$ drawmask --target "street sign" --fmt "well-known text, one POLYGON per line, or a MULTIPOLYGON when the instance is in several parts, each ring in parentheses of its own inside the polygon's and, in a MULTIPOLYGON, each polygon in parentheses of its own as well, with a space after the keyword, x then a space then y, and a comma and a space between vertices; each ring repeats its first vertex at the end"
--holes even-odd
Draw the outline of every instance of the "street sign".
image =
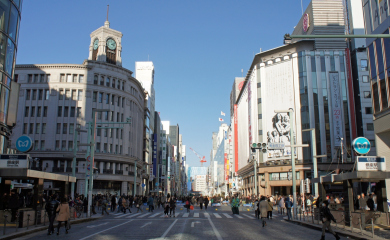
POLYGON ((357 159, 357 171, 386 171, 386 162, 384 157, 370 156, 358 156, 357 159))
POLYGON ((285 143, 268 143, 268 149, 272 149, 283 150, 285 147, 285 143))
POLYGON ((16 141, 16 149, 21 152, 27 152, 31 150, 33 146, 33 142, 31 138, 28 136, 22 135, 24 136, 20 136, 16 141))
POLYGON ((29 155, 25 154, 17 154, 13 155, 7 154, 4 154, 0 155, 0 168, 28 168, 29 159, 29 155))
POLYGON ((156 181, 155 186, 159 186, 159 183, 157 182, 156 181))
POLYGON ((146 186, 143 182, 142 187, 143 188, 146 186))
POLYGON ((370 150, 371 145, 369 140, 367 138, 361 137, 357 137, 359 138, 354 139, 352 143, 352 146, 356 153, 360 154, 361 155, 367 154, 370 150))

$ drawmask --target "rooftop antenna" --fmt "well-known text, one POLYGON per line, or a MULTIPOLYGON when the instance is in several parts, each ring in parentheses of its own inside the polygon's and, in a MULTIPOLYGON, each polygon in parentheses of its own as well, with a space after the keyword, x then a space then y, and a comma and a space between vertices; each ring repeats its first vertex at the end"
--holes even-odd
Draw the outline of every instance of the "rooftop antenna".
POLYGON ((301 1, 301 6, 302 16, 303 14, 303 5, 302 0, 301 1))
POLYGON ((108 20, 109 9, 109 5, 107 5, 107 15, 105 23, 104 22, 105 27, 109 28, 110 24, 108 20))
POLYGON ((241 69, 242 76, 243 78, 243 69, 241 69))
POLYGON ((107 16, 106 21, 108 21, 109 7, 109 5, 107 5, 107 16))

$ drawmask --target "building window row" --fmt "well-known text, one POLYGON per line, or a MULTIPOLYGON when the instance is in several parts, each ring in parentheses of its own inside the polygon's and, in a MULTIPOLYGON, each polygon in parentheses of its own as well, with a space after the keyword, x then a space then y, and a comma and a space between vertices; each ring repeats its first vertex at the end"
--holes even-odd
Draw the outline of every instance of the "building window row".
MULTIPOLYGON (((98 121, 99 120, 115 121, 118 122, 124 122, 124 114, 119 112, 115 113, 114 111, 111 111, 107 112, 98 112, 96 113, 98 121), (116 114, 116 118, 115 120, 115 116, 116 114)), ((92 115, 91 117, 93 117, 92 115)))
POLYGON ((23 134, 46 134, 46 123, 24 123, 23 126, 23 134))
POLYGON ((81 107, 74 107, 62 106, 58 106, 57 117, 80 117, 81 115, 81 107))
POLYGON ((34 142, 34 150, 37 151, 42 150, 42 151, 46 150, 45 147, 45 140, 40 140, 42 141, 36 140, 34 142))
POLYGON ((124 91, 124 86, 125 82, 123 80, 114 78, 109 76, 95 74, 94 77, 94 82, 92 82, 96 85, 99 85, 109 87, 116 88, 124 91))
MULTIPOLYGON (((73 123, 57 123, 56 130, 56 134, 73 134, 75 129, 75 124, 73 123)), ((79 127, 79 124, 76 124, 76 127, 79 127)))
POLYGON ((49 100, 50 94, 50 90, 48 89, 26 89, 26 93, 25 100, 49 100))
POLYGON ((60 140, 56 140, 55 143, 55 150, 69 151, 73 151, 73 141, 60 140))
POLYGON ((116 145, 112 144, 105 143, 101 144, 100 142, 97 142, 96 145, 96 152, 99 153, 105 153, 122 154, 122 153, 123 148, 122 145, 114 144, 116 145), (103 148, 100 147, 104 146, 103 147, 103 148))
POLYGON ((42 106, 44 107, 38 106, 39 107, 31 106, 33 107, 27 106, 25 108, 24 117, 47 117, 47 106, 42 106))
POLYGON ((59 100, 68 100, 81 101, 83 97, 83 90, 81 89, 59 89, 59 100))
POLYGON ((80 74, 60 74, 60 82, 75 83, 84 83, 84 75, 80 74))
POLYGON ((107 104, 115 105, 115 99, 117 99, 117 106, 124 108, 125 101, 126 101, 125 97, 116 96, 116 95, 102 92, 94 91, 93 94, 93 102, 103 103, 103 101, 107 104))
POLYGON ((50 76, 52 75, 48 74, 28 74, 28 77, 27 82, 30 83, 46 83, 50 82, 50 76))
POLYGON ((103 134, 103 137, 115 138, 116 135, 116 139, 123 139, 123 129, 110 129, 104 128, 106 129, 97 128, 96 131, 96 136, 101 137, 103 134))

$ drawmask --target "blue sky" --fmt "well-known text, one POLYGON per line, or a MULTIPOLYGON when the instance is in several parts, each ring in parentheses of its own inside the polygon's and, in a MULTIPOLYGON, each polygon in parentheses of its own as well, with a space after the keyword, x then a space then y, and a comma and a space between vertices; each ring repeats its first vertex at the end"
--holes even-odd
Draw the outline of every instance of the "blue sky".
MULTIPOLYGON (((241 68, 246 73, 256 53, 282 45, 284 33, 292 33, 302 14, 300 0, 281 0, 277 1, 253 0, 196 0, 192 1, 184 0, 69 0, 65 1, 53 0, 24 0, 23 6, 17 57, 17 64, 64 63, 81 64, 87 58, 91 32, 103 25, 106 18, 106 4, 110 5, 109 17, 110 27, 123 33, 122 44, 122 55, 123 67, 134 71, 135 61, 153 61, 155 68, 156 111, 161 112, 160 116, 162 120, 169 120, 172 125, 179 124, 180 132, 183 136, 183 142, 187 147, 187 163, 191 166, 200 166, 198 158, 190 151, 189 146, 206 158, 208 167, 212 144, 211 140, 212 132, 217 131, 220 124, 218 120, 221 111, 226 112, 225 123, 230 123, 230 94, 234 78, 241 76, 241 68)), ((304 11, 310 0, 302 0, 304 11)))

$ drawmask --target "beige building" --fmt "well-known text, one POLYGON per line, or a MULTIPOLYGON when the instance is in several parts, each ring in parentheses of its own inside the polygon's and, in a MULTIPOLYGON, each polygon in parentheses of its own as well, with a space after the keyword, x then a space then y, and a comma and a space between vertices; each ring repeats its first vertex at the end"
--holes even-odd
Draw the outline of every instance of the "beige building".
MULTIPOLYGON (((15 148, 15 140, 22 135, 29 135, 35 144, 30 154, 35 160, 33 168, 49 172, 63 173, 67 175, 72 173, 72 162, 74 142, 74 133, 76 128, 87 129, 87 123, 92 121, 92 109, 106 109, 110 111, 97 113, 95 136, 95 172, 93 193, 105 193, 132 194, 134 187, 134 165, 137 159, 137 194, 141 191, 144 127, 144 115, 145 93, 140 83, 132 76, 133 72, 123 67, 121 55, 122 49, 121 43, 122 33, 109 27, 108 20, 103 26, 91 33, 91 42, 89 48, 89 58, 81 64, 43 64, 17 65, 15 73, 21 86, 16 126, 13 131, 11 147, 15 148), (131 124, 119 124, 119 122, 131 122, 131 124)), ((86 153, 87 147, 79 147, 77 154, 77 164, 76 175, 77 179, 76 192, 80 194, 84 194, 86 165, 86 153)), ((77 143, 87 143, 87 133, 82 132, 77 138, 77 143)), ((45 188, 54 187, 52 182, 45 182, 45 188)))

